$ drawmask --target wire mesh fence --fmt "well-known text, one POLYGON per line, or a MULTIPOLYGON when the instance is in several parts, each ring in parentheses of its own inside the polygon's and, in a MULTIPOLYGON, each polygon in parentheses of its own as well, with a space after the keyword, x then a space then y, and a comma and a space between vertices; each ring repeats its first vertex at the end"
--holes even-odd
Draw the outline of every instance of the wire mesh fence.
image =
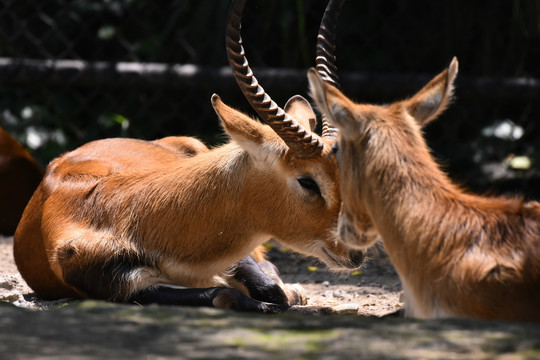
MULTIPOLYGON (((0 0, 0 124, 26 145, 43 165, 59 154, 93 139, 115 136, 127 136, 148 139, 177 134, 197 136, 211 143, 221 142, 220 127, 209 101, 212 92, 218 92, 227 103, 252 113, 237 88, 228 67, 224 47, 224 28, 229 2, 221 0, 198 1, 194 0, 0 0)), ((430 144, 458 179, 471 179, 486 164, 506 164, 511 156, 522 155, 532 160, 531 170, 518 172, 506 167, 504 178, 517 178, 519 187, 524 185, 537 167, 534 160, 540 157, 540 83, 540 2, 536 0, 504 1, 384 1, 348 1, 341 16, 337 34, 338 64, 345 92, 360 101, 384 102, 410 95, 449 63, 453 56, 458 56, 460 64, 456 102, 445 115, 426 130, 430 144), (509 127, 523 132, 519 137, 496 135, 492 129, 509 127)), ((306 69, 313 65, 316 35, 326 0, 256 0, 247 2, 243 22, 243 36, 248 57, 263 85, 280 104, 297 92, 307 97, 306 69)))

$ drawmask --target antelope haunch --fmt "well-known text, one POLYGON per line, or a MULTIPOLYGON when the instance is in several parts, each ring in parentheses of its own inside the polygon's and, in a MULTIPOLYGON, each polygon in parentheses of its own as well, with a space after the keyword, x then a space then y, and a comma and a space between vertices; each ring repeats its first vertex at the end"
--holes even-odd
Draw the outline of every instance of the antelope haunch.
POLYGON ((12 235, 15 231, 27 203, 42 179, 43 171, 30 154, 10 134, 0 127, 0 234, 8 235, 12 235))
MULTIPOLYGON (((309 73, 312 93, 319 107, 340 129, 337 154, 344 202, 339 231, 344 235, 353 227, 360 229, 372 221, 380 234, 390 257, 400 276, 404 288, 406 315, 423 318, 430 318, 454 316, 509 320, 540 321, 540 203, 526 202, 519 198, 477 196, 466 193, 454 185, 435 163, 421 133, 421 128, 440 114, 451 100, 454 80, 458 71, 458 63, 455 58, 447 68, 410 99, 399 101, 384 107, 354 103, 334 87, 326 85, 312 69, 309 73)), ((357 238, 355 246, 366 247, 371 243, 364 238, 357 238)))
POLYGON ((227 51, 234 74, 247 98, 269 126, 260 123, 223 103, 217 95, 212 95, 212 104, 231 142, 210 151, 193 139, 166 138, 153 142, 130 139, 107 139, 89 143, 56 159, 48 166, 45 177, 28 205, 15 235, 14 256, 21 274, 38 295, 48 298, 70 297, 97 298, 121 302, 156 303, 231 307, 236 309, 273 312, 290 309, 291 298, 279 293, 273 297, 275 284, 260 274, 269 273, 272 281, 272 269, 260 271, 249 255, 256 247, 272 237, 301 253, 317 257, 334 269, 357 268, 363 260, 362 251, 352 249, 340 241, 335 231, 341 206, 336 160, 327 156, 335 139, 331 136, 319 136, 312 132, 317 119, 308 102, 299 96, 292 97, 282 111, 257 84, 244 56, 239 32, 243 1, 232 3, 227 30, 227 51), (239 292, 223 286, 235 286, 239 284, 254 298, 277 305, 252 300, 239 292))

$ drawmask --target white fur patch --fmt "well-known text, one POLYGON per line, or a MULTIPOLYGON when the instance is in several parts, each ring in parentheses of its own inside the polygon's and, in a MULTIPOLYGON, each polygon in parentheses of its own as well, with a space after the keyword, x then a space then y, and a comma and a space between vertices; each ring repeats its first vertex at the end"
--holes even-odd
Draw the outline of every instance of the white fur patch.
POLYGON ((156 269, 149 268, 143 267, 139 267, 141 268, 136 268, 130 271, 126 278, 127 281, 130 286, 130 294, 152 286, 156 284, 165 280, 165 279, 160 276, 160 272, 156 269))

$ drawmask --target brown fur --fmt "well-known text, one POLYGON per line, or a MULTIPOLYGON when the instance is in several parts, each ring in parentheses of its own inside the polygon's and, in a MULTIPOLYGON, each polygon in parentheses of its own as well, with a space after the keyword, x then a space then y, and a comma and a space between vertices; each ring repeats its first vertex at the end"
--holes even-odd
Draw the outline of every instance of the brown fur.
POLYGON ((43 175, 43 171, 30 154, 8 133, 4 129, 0 127, 0 234, 11 235, 14 233, 23 212, 30 198, 40 182, 43 175))
MULTIPOLYGON (((43 298, 88 297, 124 301, 136 292, 158 284, 171 284, 189 287, 207 287, 227 283, 227 269, 256 249, 253 255, 256 259, 265 259, 256 247, 273 236, 298 252, 320 258, 331 267, 340 269, 358 266, 362 253, 351 249, 339 241, 335 233, 341 203, 335 159, 327 157, 330 142, 322 155, 311 159, 296 159, 283 142, 270 128, 223 104, 218 97, 213 96, 213 105, 232 141, 222 146, 209 150, 197 140, 190 138, 167 138, 152 142, 130 139, 107 139, 89 143, 56 159, 48 167, 44 178, 26 210, 14 238, 14 256, 20 272, 29 285, 43 298), (321 196, 299 186, 298 177, 309 176, 319 185, 321 196)), ((314 118, 313 112, 305 100, 300 107, 314 118)), ((309 127, 309 118, 297 120, 309 127)), ((286 107, 293 114, 303 113, 286 107)))
MULTIPOLYGON (((450 316, 529 321, 540 321, 540 206, 537 202, 524 203, 521 198, 486 197, 469 194, 454 185, 435 163, 421 134, 421 127, 442 112, 451 99, 453 82, 457 72, 457 60, 454 59, 447 70, 441 73, 412 98, 384 107, 354 103, 336 89, 323 83, 314 70, 310 70, 310 79, 313 95, 322 112, 329 116, 340 129, 338 157, 341 181, 341 190, 344 195, 343 214, 340 223, 340 234, 352 225, 359 231, 369 227, 366 215, 380 234, 390 257, 401 278, 406 298, 406 313, 411 316, 426 318, 450 316)), ((356 238, 356 246, 363 247, 371 245, 373 239, 356 238)))

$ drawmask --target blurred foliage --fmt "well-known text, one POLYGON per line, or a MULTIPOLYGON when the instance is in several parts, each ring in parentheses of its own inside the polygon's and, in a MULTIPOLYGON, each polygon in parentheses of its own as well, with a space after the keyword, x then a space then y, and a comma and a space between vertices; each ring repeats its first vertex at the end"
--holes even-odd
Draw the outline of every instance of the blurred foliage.
MULTIPOLYGON (((344 71, 395 74, 438 74, 456 55, 460 61, 460 77, 523 77, 540 78, 540 0, 448 1, 349 0, 344 6, 338 26, 337 43, 338 67, 344 71)), ((214 68, 227 66, 224 44, 224 30, 229 1, 165 0, 2 0, 0 4, 0 58, 77 59, 86 61, 184 63, 214 68)), ((221 129, 208 100, 218 85, 172 90, 149 81, 147 87, 115 86, 73 86, 71 81, 54 85, 38 77, 30 86, 11 84, 8 77, 0 88, 0 124, 33 150, 33 154, 44 164, 57 155, 91 140, 105 137, 126 136, 148 139, 177 134, 195 135, 212 144, 222 141, 221 129)), ((539 168, 540 148, 540 101, 523 101, 509 93, 508 99, 461 98, 458 85, 456 101, 441 119, 425 130, 428 140, 437 155, 459 181, 469 181, 486 162, 502 163, 510 154, 532 158, 532 172, 539 168), (511 140, 482 135, 482 129, 508 119, 525 129, 522 137, 511 140)), ((306 69, 314 64, 315 41, 319 23, 327 2, 323 0, 248 0, 244 13, 242 33, 249 61, 255 69, 265 67, 306 69)), ((239 91, 222 94, 225 102, 250 112, 239 91)), ((267 88, 280 105, 292 94, 273 91, 267 88)), ((384 102, 393 100, 378 95, 361 101, 384 102)), ((359 89, 345 89, 352 95, 359 89)))

